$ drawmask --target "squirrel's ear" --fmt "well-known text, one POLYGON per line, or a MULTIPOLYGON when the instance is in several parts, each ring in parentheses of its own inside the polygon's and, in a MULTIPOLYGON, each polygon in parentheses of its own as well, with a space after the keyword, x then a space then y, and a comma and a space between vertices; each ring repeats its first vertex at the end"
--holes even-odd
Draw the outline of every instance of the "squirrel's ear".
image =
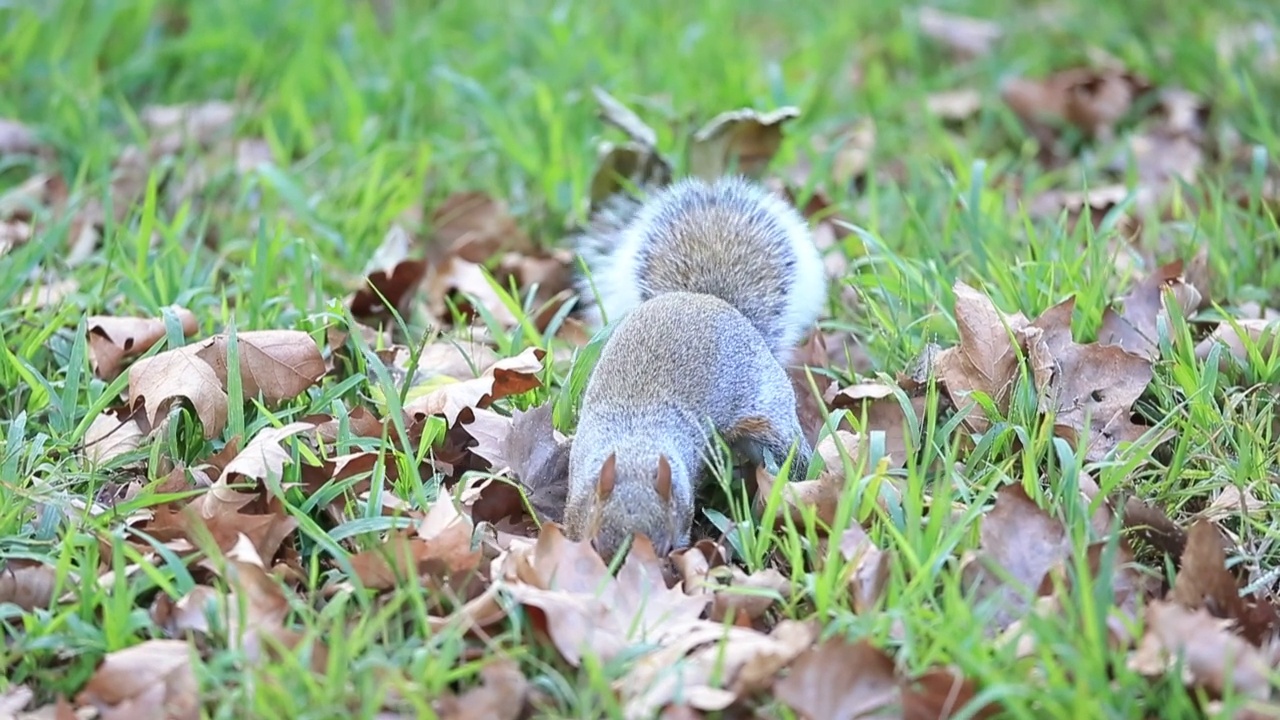
POLYGON ((671 468, 667 459, 664 455, 659 457, 657 476, 655 480, 655 488, 659 496, 665 504, 671 501, 672 485, 671 468))
POLYGON ((599 474, 597 486, 597 494, 598 500, 603 501, 608 499, 611 495, 615 486, 616 476, 616 453, 611 453, 604 463, 599 474))

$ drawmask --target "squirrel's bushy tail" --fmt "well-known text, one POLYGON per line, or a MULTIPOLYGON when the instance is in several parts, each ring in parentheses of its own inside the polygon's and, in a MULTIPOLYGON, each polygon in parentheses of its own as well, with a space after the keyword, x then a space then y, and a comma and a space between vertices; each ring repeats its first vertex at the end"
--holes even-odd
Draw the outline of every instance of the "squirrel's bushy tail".
POLYGON ((574 241, 590 275, 578 278, 586 321, 599 325, 602 305, 605 318, 614 321, 655 295, 678 290, 713 295, 731 304, 755 326, 779 360, 785 360, 805 332, 815 323, 826 300, 826 278, 820 254, 814 245, 806 222, 788 202, 762 187, 741 177, 725 177, 711 183, 687 178, 652 193, 644 202, 622 195, 616 196, 596 213, 588 230, 574 241))

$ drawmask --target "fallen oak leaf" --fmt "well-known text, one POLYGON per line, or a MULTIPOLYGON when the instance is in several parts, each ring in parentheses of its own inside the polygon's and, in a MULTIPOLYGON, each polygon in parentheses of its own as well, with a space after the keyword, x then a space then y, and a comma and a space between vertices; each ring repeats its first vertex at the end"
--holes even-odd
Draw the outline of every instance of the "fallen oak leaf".
POLYGON ((1054 414, 1056 434, 1080 446, 1082 437, 1086 462, 1100 461, 1121 443, 1138 440, 1149 428, 1133 423, 1130 418, 1132 407, 1155 375, 1149 358, 1131 353, 1117 345, 1077 344, 1072 337, 1071 325, 1074 297, 1045 310, 1022 334, 1028 348, 1033 378, 1040 397, 1040 411, 1054 414))
POLYGON ((166 351, 134 363, 129 370, 129 407, 136 410, 140 406, 145 409, 144 419, 154 434, 167 420, 166 416, 175 402, 186 400, 191 404, 203 427, 203 434, 206 439, 217 437, 226 426, 228 411, 228 398, 221 381, 213 369, 196 355, 196 346, 188 346, 166 351))
POLYGON ((407 310, 407 302, 427 274, 427 260, 410 258, 412 239, 410 233, 399 224, 391 226, 364 270, 365 279, 352 295, 347 304, 354 318, 365 319, 373 317, 385 311, 387 307, 394 308, 402 314, 407 310))
POLYGON ((651 543, 642 536, 636 538, 616 577, 610 576, 607 566, 588 542, 572 542, 553 524, 544 527, 532 549, 508 553, 495 583, 531 612, 535 626, 546 632, 563 658, 576 668, 588 650, 606 664, 634 645, 662 641, 678 623, 700 618, 710 599, 687 596, 679 587, 668 588, 651 543))
POLYGON ((197 682, 191 666, 193 647, 183 640, 147 640, 115 652, 108 653, 77 697, 77 704, 93 705, 103 718, 163 717, 174 720, 198 720, 200 713, 197 682))
POLYGON ((1183 672, 1183 681, 1192 688, 1202 688, 1220 696, 1230 689, 1243 696, 1258 699, 1268 699, 1270 694, 1270 664, 1254 646, 1227 630, 1231 621, 1215 618, 1204 610, 1189 610, 1175 603, 1156 600, 1148 605, 1146 611, 1146 631, 1127 663, 1130 669, 1149 677, 1159 677, 1180 662, 1183 672))
MULTIPOLYGON (((986 295, 962 282, 957 282, 954 287, 955 297, 955 316, 960 340, 957 346, 942 350, 934 359, 933 366, 953 402, 963 408, 971 394, 979 391, 989 397, 999 411, 1006 412, 1012 386, 1017 377, 1018 351, 1013 339, 1029 323, 1021 313, 1010 315, 1003 314, 986 295)), ((980 414, 968 413, 964 422, 975 431, 984 431, 990 422, 980 414)))
POLYGON ((710 180, 732 171, 754 177, 760 176, 781 146, 784 124, 800 115, 799 108, 785 106, 766 113, 761 113, 751 109, 728 111, 716 116, 692 135, 689 148, 689 165, 691 175, 710 180))
POLYGON ((451 193, 433 212, 431 220, 436 242, 449 255, 473 263, 483 263, 503 250, 526 252, 531 249, 529 238, 519 227, 505 204, 482 191, 468 191, 451 193))
POLYGON ((723 711, 738 700, 768 689, 777 673, 812 644, 817 631, 813 624, 788 619, 782 621, 767 634, 748 628, 702 620, 675 624, 668 636, 654 651, 639 659, 619 682, 619 690, 624 702, 624 717, 636 720, 653 717, 677 701, 705 712, 723 711))
POLYGON ((1071 538, 1060 521, 1043 510, 1028 496, 1022 485, 1017 483, 1003 486, 997 493, 995 505, 983 518, 980 527, 980 549, 962 561, 961 573, 965 587, 973 592, 978 603, 988 604, 991 611, 990 621, 993 629, 999 631, 1026 614, 1046 575, 1071 550, 1071 538))
POLYGON ((485 370, 480 377, 453 383, 448 383, 406 404, 404 408, 405 415, 416 423, 421 423, 427 416, 442 415, 450 427, 457 425, 460 416, 465 412, 469 414, 471 408, 487 408, 493 401, 524 392, 542 386, 537 374, 543 371, 542 360, 546 352, 540 348, 532 347, 526 349, 516 356, 499 360, 485 370))
MULTIPOLYGON (((510 469, 516 485, 496 482, 488 484, 473 506, 473 518, 494 522, 522 513, 525 507, 524 496, 539 522, 561 522, 567 497, 569 454, 572 442, 553 428, 551 404, 544 404, 526 411, 515 410, 505 427, 505 437, 488 441, 478 437, 471 424, 462 426, 481 443, 471 450, 483 456, 502 457, 502 464, 495 464, 495 471, 504 465, 510 469)), ((492 414, 485 411, 476 411, 477 420, 492 414)))
POLYGON ((435 709, 443 720, 516 720, 521 717, 530 691, 530 684, 514 660, 505 658, 485 664, 479 671, 480 684, 469 689, 459 697, 447 692, 435 701, 435 709))
POLYGON ((1122 299, 1122 311, 1106 308, 1097 337, 1101 345, 1118 345, 1127 351, 1154 361, 1159 355, 1158 334, 1157 329, 1162 319, 1168 323, 1168 313, 1165 303, 1165 290, 1172 292, 1185 317, 1198 306, 1201 298, 1199 291, 1183 279, 1183 262, 1179 260, 1160 267, 1136 284, 1132 291, 1122 299))
POLYGON ((774 683, 773 693, 778 700, 808 720, 854 720, 858 718, 886 718, 895 716, 891 711, 901 706, 901 694, 893 659, 866 640, 851 642, 840 636, 833 636, 800 654, 790 666, 787 675, 774 683))
MULTIPOLYGON (((261 395, 267 405, 274 406, 294 398, 316 383, 326 372, 325 364, 317 345, 306 332, 287 330, 240 331, 237 335, 240 371, 243 394, 247 400, 261 395)), ((192 352, 213 370, 223 389, 227 389, 228 367, 228 334, 219 334, 193 345, 192 352)))
MULTIPOLYGON (((88 344, 92 369, 98 378, 108 380, 115 378, 119 373, 124 361, 131 357, 143 354, 166 336, 165 320, 159 318, 92 316, 87 321, 88 344)), ((188 309, 176 305, 168 308, 178 317, 184 336, 191 337, 199 329, 195 315, 188 309)))
POLYGON ((864 614, 873 610, 883 594, 888 580, 892 553, 880 549, 859 525, 851 525, 841 536, 839 543, 839 551, 847 564, 848 582, 854 613, 864 614))

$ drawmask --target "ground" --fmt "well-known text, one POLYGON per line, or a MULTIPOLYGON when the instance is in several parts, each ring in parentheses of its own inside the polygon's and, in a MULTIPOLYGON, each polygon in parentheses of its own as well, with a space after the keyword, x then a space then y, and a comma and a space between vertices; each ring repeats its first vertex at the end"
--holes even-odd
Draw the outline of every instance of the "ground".
POLYGON ((1278 527, 1275 318, 1280 282, 1279 31, 1268 3, 952 1, 937 6, 766 2, 332 2, 53 0, 0 8, 0 380, 0 624, 0 717, 654 717, 1276 717, 1278 527), (721 473, 703 492, 695 546, 661 559, 641 540, 613 567, 560 532, 564 468, 583 384, 603 339, 569 313, 570 235, 639 173, 654 178, 745 171, 787 197, 809 217, 832 283, 827 311, 792 368, 802 421, 821 455, 807 479, 721 473))

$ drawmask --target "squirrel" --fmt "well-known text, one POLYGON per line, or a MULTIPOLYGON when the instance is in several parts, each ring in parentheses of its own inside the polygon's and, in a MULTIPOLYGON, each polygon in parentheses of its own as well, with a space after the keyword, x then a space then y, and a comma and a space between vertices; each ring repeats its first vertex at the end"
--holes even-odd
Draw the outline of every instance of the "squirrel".
POLYGON ((564 525, 571 539, 592 539, 598 552, 611 558, 630 535, 646 534, 660 556, 689 545, 695 492, 703 476, 713 428, 739 453, 759 465, 776 468, 796 446, 789 477, 804 479, 812 450, 797 419, 795 394, 785 368, 802 336, 815 324, 827 301, 826 272, 805 220, 784 199, 743 177, 731 176, 709 182, 689 177, 654 192, 643 202, 623 196, 607 205, 588 230, 576 239, 576 250, 589 272, 576 280, 587 307, 582 313, 588 324, 600 326, 606 317, 613 327, 584 391, 577 432, 570 448, 569 486, 564 525))

